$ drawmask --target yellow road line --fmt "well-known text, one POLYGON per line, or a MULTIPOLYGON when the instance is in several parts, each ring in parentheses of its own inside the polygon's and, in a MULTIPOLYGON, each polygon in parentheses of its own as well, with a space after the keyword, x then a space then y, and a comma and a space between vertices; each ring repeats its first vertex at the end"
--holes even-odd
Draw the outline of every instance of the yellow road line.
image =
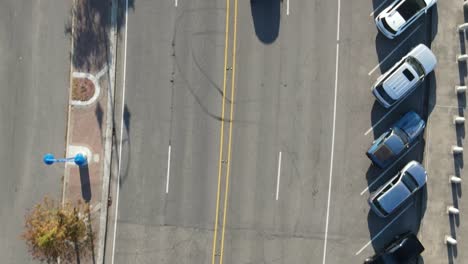
POLYGON ((228 148, 228 164, 226 178, 226 180, 224 206, 222 230, 221 242, 220 263, 221 264, 223 263, 224 239, 225 237, 225 229, 227 210, 229 184, 229 182, 231 163, 231 150, 232 136, 233 118, 234 106, 235 84, 236 57, 236 53, 237 21, 237 5, 238 1, 234 0, 234 18, 233 41, 232 65, 231 86, 231 96, 230 119, 229 127, 228 148))
POLYGON ((227 74, 226 70, 227 66, 227 58, 229 30, 229 18, 230 0, 226 0, 226 4, 227 8, 226 7, 225 34, 225 41, 224 60, 224 64, 223 87, 222 106, 221 115, 221 123, 219 155, 218 170, 218 183, 217 187, 216 210, 215 215, 214 230, 212 252, 212 264, 215 264, 215 259, 217 239, 218 219, 219 212, 220 190, 222 166, 223 151, 224 135, 224 122, 226 94, 226 80, 227 74))

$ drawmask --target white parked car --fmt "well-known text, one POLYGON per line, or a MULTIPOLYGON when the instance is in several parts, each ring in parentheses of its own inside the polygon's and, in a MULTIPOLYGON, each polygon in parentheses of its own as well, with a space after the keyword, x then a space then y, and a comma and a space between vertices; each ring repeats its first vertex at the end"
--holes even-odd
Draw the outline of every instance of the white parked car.
POLYGON ((372 88, 372 92, 380 104, 386 108, 389 108, 414 90, 435 67, 437 63, 436 57, 428 47, 423 44, 419 44, 384 74, 380 76, 372 88))
POLYGON ((378 28, 383 34, 390 39, 392 39, 399 35, 415 21, 419 17, 423 14, 427 12, 427 10, 437 2, 437 0, 396 0, 382 11, 375 19, 376 24, 378 28))

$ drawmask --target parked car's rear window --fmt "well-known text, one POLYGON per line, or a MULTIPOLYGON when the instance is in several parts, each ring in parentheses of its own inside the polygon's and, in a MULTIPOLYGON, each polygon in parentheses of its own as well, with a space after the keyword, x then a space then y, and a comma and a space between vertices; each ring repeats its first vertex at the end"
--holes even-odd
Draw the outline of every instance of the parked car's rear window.
POLYGON ((382 83, 378 85, 377 84, 376 88, 375 88, 378 93, 383 99, 385 101, 389 104, 391 105, 395 103, 397 101, 393 99, 386 93, 386 92, 383 88, 382 83))
POLYGON ((408 20, 413 16, 420 10, 424 8, 426 5, 424 1, 425 0, 406 0, 402 5, 397 8, 398 11, 402 17, 406 20, 408 20))
POLYGON ((385 215, 388 214, 381 206, 377 199, 376 198, 373 202, 373 203, 378 210, 383 214, 385 215))

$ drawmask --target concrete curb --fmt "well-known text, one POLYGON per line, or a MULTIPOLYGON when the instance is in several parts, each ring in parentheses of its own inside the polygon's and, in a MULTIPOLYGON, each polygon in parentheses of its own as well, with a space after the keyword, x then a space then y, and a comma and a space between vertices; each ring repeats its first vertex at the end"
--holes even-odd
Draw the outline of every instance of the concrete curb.
MULTIPOLYGON (((108 88, 108 97, 107 102, 105 139, 104 148, 104 168, 103 175, 101 204, 105 205, 107 206, 101 206, 101 213, 99 221, 99 230, 97 263, 104 263, 105 240, 107 231, 107 221, 108 209, 107 202, 109 195, 110 178, 111 170, 110 170, 112 150, 113 113, 115 82, 116 53, 117 31, 117 0, 112 0, 111 5, 111 23, 110 32, 108 33, 109 39, 109 52, 110 54, 108 63, 109 67, 108 71, 107 71, 109 83, 108 88)), ((96 75, 105 74, 102 71, 96 75)))
MULTIPOLYGON (((74 42, 73 40, 75 24, 75 12, 72 12, 71 25, 71 30, 70 59, 69 82, 69 95, 68 102, 72 102, 72 94, 70 88, 72 85, 72 78, 73 66, 72 61, 74 54, 73 49, 74 51, 74 42)), ((67 117, 66 137, 65 140, 65 150, 64 154, 66 155, 69 152, 68 148, 70 141, 71 111, 72 105, 68 103, 67 112, 68 110, 67 117)), ((63 179, 62 190, 62 206, 65 202, 65 195, 66 187, 68 183, 69 175, 69 171, 65 167, 63 179)), ((72 0, 72 11, 76 4, 76 0, 72 0)))

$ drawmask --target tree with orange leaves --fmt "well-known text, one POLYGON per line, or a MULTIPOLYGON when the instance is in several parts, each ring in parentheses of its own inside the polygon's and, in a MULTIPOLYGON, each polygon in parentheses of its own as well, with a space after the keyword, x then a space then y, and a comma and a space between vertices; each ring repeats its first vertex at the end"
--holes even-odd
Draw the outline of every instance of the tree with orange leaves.
POLYGON ((28 212, 25 218, 25 230, 22 237, 26 242, 33 258, 48 263, 55 263, 59 259, 63 263, 79 262, 80 258, 88 255, 92 250, 93 245, 91 229, 89 226, 89 206, 85 203, 79 202, 74 206, 70 203, 65 203, 61 205, 48 197, 45 197, 42 203, 37 204, 32 210, 28 212))

